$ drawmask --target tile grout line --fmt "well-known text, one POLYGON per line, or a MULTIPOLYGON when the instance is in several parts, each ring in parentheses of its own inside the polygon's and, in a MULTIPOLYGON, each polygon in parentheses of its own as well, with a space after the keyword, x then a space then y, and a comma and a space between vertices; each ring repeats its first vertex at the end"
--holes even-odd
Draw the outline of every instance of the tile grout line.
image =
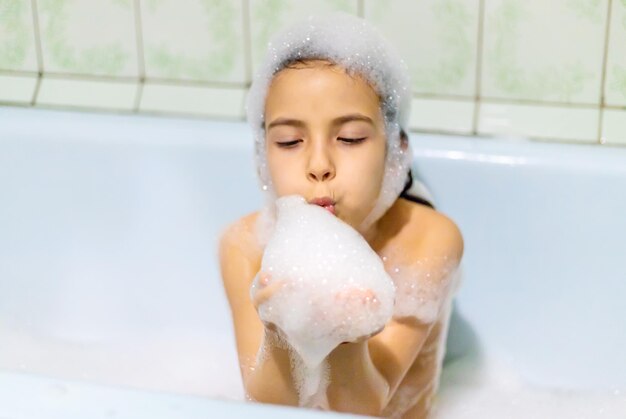
MULTIPOLYGON (((481 96, 480 101, 482 103, 486 103, 505 104, 517 106, 527 106, 550 107, 569 109, 584 109, 597 110, 598 108, 597 104, 587 103, 558 102, 550 101, 544 101, 528 99, 513 99, 501 97, 481 96)), ((471 102, 475 102, 475 98, 468 96, 441 94, 417 93, 413 92, 411 99, 452 101, 468 103, 471 102)), ((614 105, 608 105, 605 107, 621 109, 622 107, 614 105)))
POLYGON ((196 80, 174 79, 170 79, 155 77, 147 77, 145 81, 149 81, 155 83, 177 86, 176 85, 192 87, 207 88, 237 89, 245 89, 249 87, 247 83, 233 82, 214 81, 196 80))
POLYGON ((474 105, 475 103, 472 124, 472 131, 473 135, 478 135, 478 125, 481 108, 481 96, 482 64, 483 47, 484 35, 484 0, 479 0, 478 29, 477 33, 476 64, 475 86, 474 105))
POLYGON ((137 89, 136 90, 134 103, 132 108, 133 112, 139 112, 139 108, 141 103, 142 96, 143 98, 144 83, 140 81, 137 85, 137 89))
POLYGON ((46 72, 45 75, 46 78, 58 78, 71 79, 85 81, 108 82, 115 82, 119 83, 123 82, 127 83, 131 82, 134 83, 138 80, 136 77, 128 76, 117 76, 101 74, 75 73, 51 72, 46 72))
MULTIPOLYGON (((252 81, 252 51, 251 28, 250 5, 250 0, 242 0, 242 10, 243 36, 244 62, 246 86, 248 88, 252 81)), ((246 119, 246 96, 245 93, 242 102, 240 105, 241 115, 244 120, 246 119)))
POLYGON ((598 126, 597 131, 597 142, 604 145, 606 141, 603 136, 603 132, 604 110, 606 106, 605 92, 606 82, 606 74, 607 68, 610 33, 612 10, 612 0, 609 0, 606 20, 605 33, 603 57, 601 78, 599 104, 598 126))
POLYGON ((500 104, 505 104, 523 106, 534 106, 555 107, 560 108, 583 109, 590 109, 597 110, 598 108, 597 104, 587 103, 556 102, 552 101, 544 101, 528 99, 512 99, 499 97, 481 96, 481 102, 488 102, 500 104))
MULTIPOLYGON (((68 105, 48 104, 44 104, 37 107, 43 109, 73 112, 78 112, 103 113, 112 115, 133 116, 138 116, 134 111, 126 109, 114 107, 108 107, 86 106, 67 104, 68 105)), ((216 114, 184 112, 165 112, 148 110, 139 114, 139 116, 156 116, 180 118, 189 118, 203 120, 209 119, 213 121, 222 122, 233 122, 238 123, 242 122, 239 118, 235 117, 216 114)), ((0 106, 7 105, 14 107, 25 108, 29 106, 18 103, 0 101, 0 106)))
MULTIPOLYGON (((169 85, 175 85, 204 88, 241 89, 249 88, 248 84, 237 82, 204 81, 200 80, 170 79, 159 78, 145 78, 151 82, 169 85)), ((57 72, 46 72, 46 78, 51 78, 82 81, 107 82, 118 83, 136 83, 138 78, 130 76, 117 76, 90 74, 67 73, 57 72)), ((20 76, 30 76, 37 75, 38 72, 21 70, 4 70, 0 69, 0 74, 20 76)))
POLYGON ((40 73, 39 71, 33 70, 22 70, 4 69, 0 69, 0 75, 29 77, 33 77, 33 76, 37 77, 40 73))
POLYGON ((466 102, 470 101, 474 101, 474 98, 470 96, 457 95, 453 94, 429 93, 420 92, 412 91, 411 94, 411 99, 428 99, 443 100, 462 101, 466 102))
POLYGON ((143 42, 141 12, 140 0, 134 0, 134 12, 135 30, 137 54, 137 61, 139 77, 135 99, 133 106, 133 112, 139 112, 146 77, 145 66, 145 60, 143 42))
POLYGON ((30 105, 35 106, 39 93, 43 75, 44 70, 42 50, 40 29, 39 24, 39 20, 37 0, 31 0, 31 4, 33 21, 33 28, 35 41, 36 55, 38 70, 37 78, 34 90, 31 99, 30 105))
POLYGON ((243 39, 244 55, 245 79, 247 85, 248 84, 251 83, 252 77, 252 53, 251 28, 250 5, 250 0, 242 0, 242 6, 243 39))

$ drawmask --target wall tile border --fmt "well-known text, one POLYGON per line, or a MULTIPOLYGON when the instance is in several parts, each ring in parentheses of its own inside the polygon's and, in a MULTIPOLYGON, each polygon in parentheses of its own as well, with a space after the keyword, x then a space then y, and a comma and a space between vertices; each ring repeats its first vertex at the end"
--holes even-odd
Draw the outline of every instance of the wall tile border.
MULTIPOLYGON (((118 74, 79 74, 47 66, 42 51, 41 6, 46 0, 25 0, 27 6, 21 13, 21 20, 26 12, 30 21, 25 21, 34 39, 27 68, 0 68, 0 106, 33 106, 133 113, 145 113, 236 120, 245 120, 244 100, 253 74, 252 3, 258 0, 211 0, 216 2, 237 1, 236 9, 241 11, 236 24, 241 30, 243 75, 235 80, 183 80, 175 78, 146 76, 142 8, 147 1, 160 2, 167 0, 114 0, 127 4, 128 13, 132 13, 133 36, 131 49, 136 52, 136 69, 118 74)), ((476 57, 472 94, 455 95, 444 92, 414 93, 409 128, 411 132, 445 133, 463 135, 508 136, 524 136, 536 140, 625 146, 626 142, 622 118, 626 117, 626 59, 623 38, 626 34, 626 2, 622 0, 594 0, 594 10, 607 8, 604 15, 602 63, 597 63, 602 69, 598 104, 569 103, 556 99, 493 98, 485 94, 483 62, 486 32, 485 13, 488 3, 497 0, 477 0, 478 27, 475 35, 476 57)), ((320 8, 344 7, 349 4, 352 11, 363 18, 366 10, 366 0, 327 1, 320 8)), ((586 3, 578 1, 572 6, 584 9, 586 3)), ((540 2, 527 2, 528 7, 539 7, 540 2)), ((70 0, 63 0, 64 4, 71 4, 70 0)))

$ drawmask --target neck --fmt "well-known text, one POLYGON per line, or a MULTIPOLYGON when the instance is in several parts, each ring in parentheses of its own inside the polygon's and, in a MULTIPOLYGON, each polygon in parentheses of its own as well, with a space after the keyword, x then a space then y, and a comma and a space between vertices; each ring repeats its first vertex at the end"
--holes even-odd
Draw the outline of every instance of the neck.
POLYGON ((360 232, 361 234, 373 250, 376 250, 376 246, 380 239, 381 225, 381 220, 379 219, 370 226, 365 230, 360 232))

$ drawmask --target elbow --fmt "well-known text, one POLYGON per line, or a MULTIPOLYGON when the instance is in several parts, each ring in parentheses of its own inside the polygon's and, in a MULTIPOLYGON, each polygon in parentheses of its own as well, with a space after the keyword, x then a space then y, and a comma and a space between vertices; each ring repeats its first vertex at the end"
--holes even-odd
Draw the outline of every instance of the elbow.
POLYGON ((245 394, 248 401, 289 406, 298 406, 298 396, 293 387, 282 381, 274 379, 274 377, 259 377, 258 374, 252 373, 246 376, 243 381, 245 394))
POLYGON ((338 391, 331 389, 327 393, 330 409, 340 412, 380 417, 383 413, 388 403, 389 385, 382 380, 367 388, 349 389, 345 389, 345 391, 338 391))
POLYGON ((350 402, 342 403, 331 403, 330 409, 340 412, 369 416, 380 417, 383 415, 386 405, 384 398, 380 397, 381 398, 372 398, 361 400, 350 400, 350 402))

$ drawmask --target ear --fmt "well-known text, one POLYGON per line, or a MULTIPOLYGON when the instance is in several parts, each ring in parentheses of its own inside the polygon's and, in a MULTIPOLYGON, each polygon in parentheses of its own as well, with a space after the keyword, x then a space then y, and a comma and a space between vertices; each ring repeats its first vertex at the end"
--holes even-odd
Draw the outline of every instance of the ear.
POLYGON ((402 128, 400 131, 400 142, 401 148, 404 152, 405 151, 408 149, 408 137, 406 133, 402 128))

